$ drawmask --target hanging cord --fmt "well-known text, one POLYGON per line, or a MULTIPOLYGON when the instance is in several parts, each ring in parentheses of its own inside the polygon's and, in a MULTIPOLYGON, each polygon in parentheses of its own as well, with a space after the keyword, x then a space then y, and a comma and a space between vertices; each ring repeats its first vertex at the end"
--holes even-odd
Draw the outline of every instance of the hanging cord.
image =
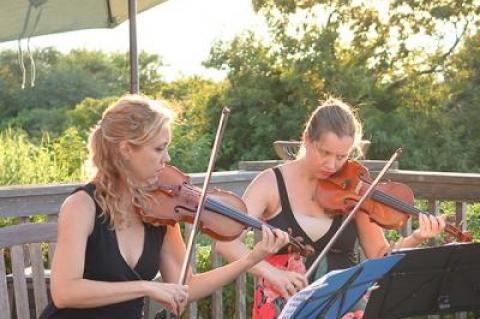
POLYGON ((25 89, 26 73, 26 71, 23 56, 23 52, 21 46, 21 39, 18 39, 18 62, 21 70, 22 76, 22 80, 21 89, 25 89))
POLYGON ((30 47, 30 41, 31 37, 34 33, 35 32, 41 17, 43 10, 43 6, 41 6, 37 13, 33 27, 27 39, 27 51, 29 56, 31 69, 31 79, 30 77, 31 83, 31 87, 35 87, 36 71, 36 65, 30 47))
POLYGON ((23 52, 22 48, 21 43, 22 38, 24 38, 28 25, 29 19, 31 12, 32 7, 32 3, 30 3, 27 10, 24 21, 23 28, 18 38, 18 60, 22 75, 22 81, 21 88, 25 90, 26 75, 26 71, 24 61, 23 52))
POLYGON ((32 11, 32 6, 36 9, 40 8, 37 13, 33 27, 27 38, 27 50, 31 66, 31 79, 30 83, 33 88, 35 84, 36 68, 34 60, 30 48, 30 39, 37 27, 43 10, 43 5, 49 0, 29 0, 29 5, 26 13, 22 30, 18 37, 18 60, 22 75, 22 83, 21 88, 25 90, 26 76, 26 71, 23 51, 22 49, 21 40, 25 37, 30 19, 32 11))
POLYGON ((31 87, 33 87, 35 86, 36 68, 35 62, 30 48, 30 36, 27 40, 27 50, 30 62, 31 72, 30 83, 31 87))

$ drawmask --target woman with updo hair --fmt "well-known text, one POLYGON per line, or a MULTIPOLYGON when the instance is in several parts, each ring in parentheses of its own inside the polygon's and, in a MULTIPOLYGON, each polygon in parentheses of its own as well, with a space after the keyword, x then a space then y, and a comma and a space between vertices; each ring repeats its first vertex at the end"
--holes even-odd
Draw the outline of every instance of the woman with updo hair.
MULTIPOLYGON (((257 277, 252 315, 253 319, 265 319, 276 318, 280 313, 287 299, 307 285, 306 271, 328 243, 342 223, 344 216, 331 216, 315 199, 317 181, 328 177, 340 170, 349 158, 360 155, 359 145, 362 138, 362 126, 351 107, 339 99, 330 98, 315 109, 306 123, 302 138, 302 146, 296 159, 260 173, 247 188, 243 198, 250 215, 264 220, 269 224, 288 232, 294 237, 303 237, 305 244, 312 245, 316 253, 304 259, 283 249, 252 268, 248 271, 257 277)), ((355 217, 355 222, 350 223, 345 229, 316 271, 315 279, 333 270, 351 267, 358 262, 355 252, 355 244, 358 240, 366 258, 375 258, 383 256, 390 248, 382 229, 370 220, 366 213, 358 212, 355 217)), ((446 224, 442 217, 428 216, 421 214, 420 219, 420 227, 409 236, 400 240, 394 247, 398 248, 415 247, 428 238, 438 235, 446 224)), ((241 237, 231 242, 217 243, 217 250, 230 261, 238 260, 248 252, 241 237)), ((348 314, 347 318, 352 318, 352 314, 348 314)))
POLYGON ((136 210, 146 208, 147 188, 158 180, 158 174, 170 160, 168 149, 171 139, 172 112, 160 102, 139 95, 129 95, 121 98, 106 109, 99 124, 94 127, 89 139, 90 160, 95 171, 90 181, 77 189, 65 200, 60 210, 58 221, 58 239, 51 272, 51 287, 52 301, 39 318, 98 319, 134 319, 143 317, 144 296, 160 303, 176 315, 181 315, 188 302, 213 294, 216 289, 229 283, 242 273, 267 256, 276 252, 288 242, 288 236, 285 232, 264 227, 262 240, 249 252, 236 261, 205 273, 193 275, 189 270, 186 285, 177 285, 186 251, 179 226, 155 226, 144 223, 136 210), (152 281, 159 272, 163 282, 152 281))

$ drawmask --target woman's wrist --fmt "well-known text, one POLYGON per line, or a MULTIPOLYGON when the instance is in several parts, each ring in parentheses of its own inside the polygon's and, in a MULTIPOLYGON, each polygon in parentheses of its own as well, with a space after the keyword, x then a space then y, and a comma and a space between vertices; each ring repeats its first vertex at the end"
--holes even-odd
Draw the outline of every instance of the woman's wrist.
POLYGON ((250 270, 255 267, 256 269, 257 267, 257 265, 262 261, 260 260, 259 262, 258 258, 253 251, 250 251, 248 254, 244 255, 244 257, 240 259, 244 264, 245 268, 245 270, 250 270))
POLYGON ((390 249, 395 250, 405 248, 412 248, 416 247, 422 243, 425 239, 416 232, 412 232, 409 236, 405 237, 400 237, 390 249))
POLYGON ((268 263, 264 261, 260 261, 251 268, 249 272, 256 277, 265 277, 265 274, 269 272, 270 270, 271 265, 268 263))
POLYGON ((427 238, 424 237, 419 234, 419 232, 415 231, 408 237, 411 237, 413 241, 415 241, 417 244, 418 245, 424 242, 427 238))
POLYGON ((151 296, 152 286, 150 282, 149 281, 141 280, 143 281, 139 281, 140 287, 140 288, 142 292, 145 297, 149 297, 151 296))

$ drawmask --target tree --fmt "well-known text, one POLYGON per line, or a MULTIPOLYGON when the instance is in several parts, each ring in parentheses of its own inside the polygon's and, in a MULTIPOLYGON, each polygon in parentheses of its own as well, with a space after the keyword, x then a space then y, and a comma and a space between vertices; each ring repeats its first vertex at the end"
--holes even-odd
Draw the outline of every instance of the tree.
POLYGON ((253 0, 254 7, 266 20, 269 30, 270 42, 260 40, 250 33, 239 36, 230 43, 217 43, 213 48, 206 66, 228 70, 228 88, 220 98, 239 110, 237 118, 232 117, 232 135, 241 137, 241 142, 231 149, 229 160, 272 158, 271 143, 279 139, 299 139, 304 121, 312 109, 318 104, 317 100, 329 95, 339 96, 348 102, 359 107, 359 114, 365 122, 367 137, 373 139, 372 154, 378 158, 387 158, 394 147, 406 144, 414 151, 401 159, 407 166, 458 168, 435 154, 439 151, 438 145, 452 145, 455 134, 449 132, 455 125, 442 112, 447 91, 442 81, 444 76, 454 62, 453 56, 477 27, 480 13, 479 1, 390 1, 388 10, 374 6, 387 2, 302 0, 253 0), (438 44, 433 51, 418 44, 419 37, 431 44, 438 44), (453 39, 446 36, 452 29, 456 35, 453 39), (247 133, 241 134, 240 127, 247 128, 247 133))
MULTIPOLYGON (((21 89, 22 75, 21 69, 15 52, 9 50, 0 52, 0 127, 11 121, 10 119, 27 110, 40 109, 46 112, 57 108, 70 109, 87 97, 94 98, 100 98, 125 94, 129 89, 129 67, 127 54, 121 53, 114 53, 108 54, 100 51, 74 50, 64 55, 51 47, 34 51, 36 78, 34 87, 27 85, 25 89, 21 89)), ((140 71, 140 84, 144 93, 153 94, 160 88, 163 83, 159 68, 164 64, 159 56, 142 52, 139 57, 140 71)), ((28 79, 32 69, 28 60, 24 60, 28 79)), ((13 121, 18 123, 22 121, 13 121)))

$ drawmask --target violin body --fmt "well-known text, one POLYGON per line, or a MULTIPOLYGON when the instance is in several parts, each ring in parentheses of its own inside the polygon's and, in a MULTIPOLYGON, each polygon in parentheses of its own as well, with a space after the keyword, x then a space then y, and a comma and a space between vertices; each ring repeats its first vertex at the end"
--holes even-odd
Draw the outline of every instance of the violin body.
MULTIPOLYGON (((140 213, 144 221, 150 224, 159 225, 173 225, 180 221, 189 223, 193 223, 198 205, 198 197, 200 193, 199 189, 191 184, 190 177, 184 174, 173 166, 168 166, 159 173, 158 180, 161 181, 156 189, 150 192, 148 205, 149 209, 140 213)), ((227 216, 209 211, 209 213, 203 214, 200 220, 200 230, 216 240, 229 241, 238 237, 248 227, 238 222, 227 216)), ((246 213, 247 209, 242 200, 232 192, 215 189, 208 192, 208 200, 212 200, 220 201, 237 210, 246 213)))
MULTIPOLYGON (((342 169, 328 179, 319 180, 315 194, 317 202, 331 213, 343 215, 351 211, 371 184, 372 180, 367 169, 357 161, 352 160, 348 160, 342 169)), ((374 199, 376 194, 380 192, 387 194, 409 205, 414 205, 414 196, 412 191, 407 185, 393 182, 382 182, 377 184, 374 194, 363 203, 360 209, 368 214, 372 220, 384 228, 389 229, 397 229, 403 226, 409 220, 409 215, 401 213, 379 201, 374 199)))
MULTIPOLYGON (((362 196, 367 190, 372 182, 368 169, 355 160, 347 160, 343 168, 327 179, 319 180, 316 188, 315 195, 318 204, 332 214, 347 214, 353 209, 362 196)), ((429 214, 414 207, 414 195, 412 190, 405 184, 393 182, 379 182, 370 197, 365 200, 360 208, 360 210, 368 214, 371 220, 386 229, 397 229, 403 226, 408 220, 411 215, 418 216, 418 214, 429 214)), ((469 242, 473 240, 471 235, 467 232, 463 232, 454 226, 447 224, 445 228, 446 232, 463 242, 469 242)))
MULTIPOLYGON (((157 184, 149 191, 146 205, 147 209, 138 211, 144 222, 155 225, 173 225, 180 222, 194 223, 201 193, 199 188, 191 184, 191 178, 173 166, 167 165, 158 174, 157 184)), ((238 196, 231 192, 217 189, 208 191, 204 212, 200 215, 199 227, 202 232, 217 240, 230 241, 238 237, 249 227, 261 229, 262 225, 266 225, 272 229, 274 228, 248 215, 246 205, 238 196)), ((304 256, 313 255, 313 247, 301 244, 301 240, 290 237, 290 248, 304 256)))

